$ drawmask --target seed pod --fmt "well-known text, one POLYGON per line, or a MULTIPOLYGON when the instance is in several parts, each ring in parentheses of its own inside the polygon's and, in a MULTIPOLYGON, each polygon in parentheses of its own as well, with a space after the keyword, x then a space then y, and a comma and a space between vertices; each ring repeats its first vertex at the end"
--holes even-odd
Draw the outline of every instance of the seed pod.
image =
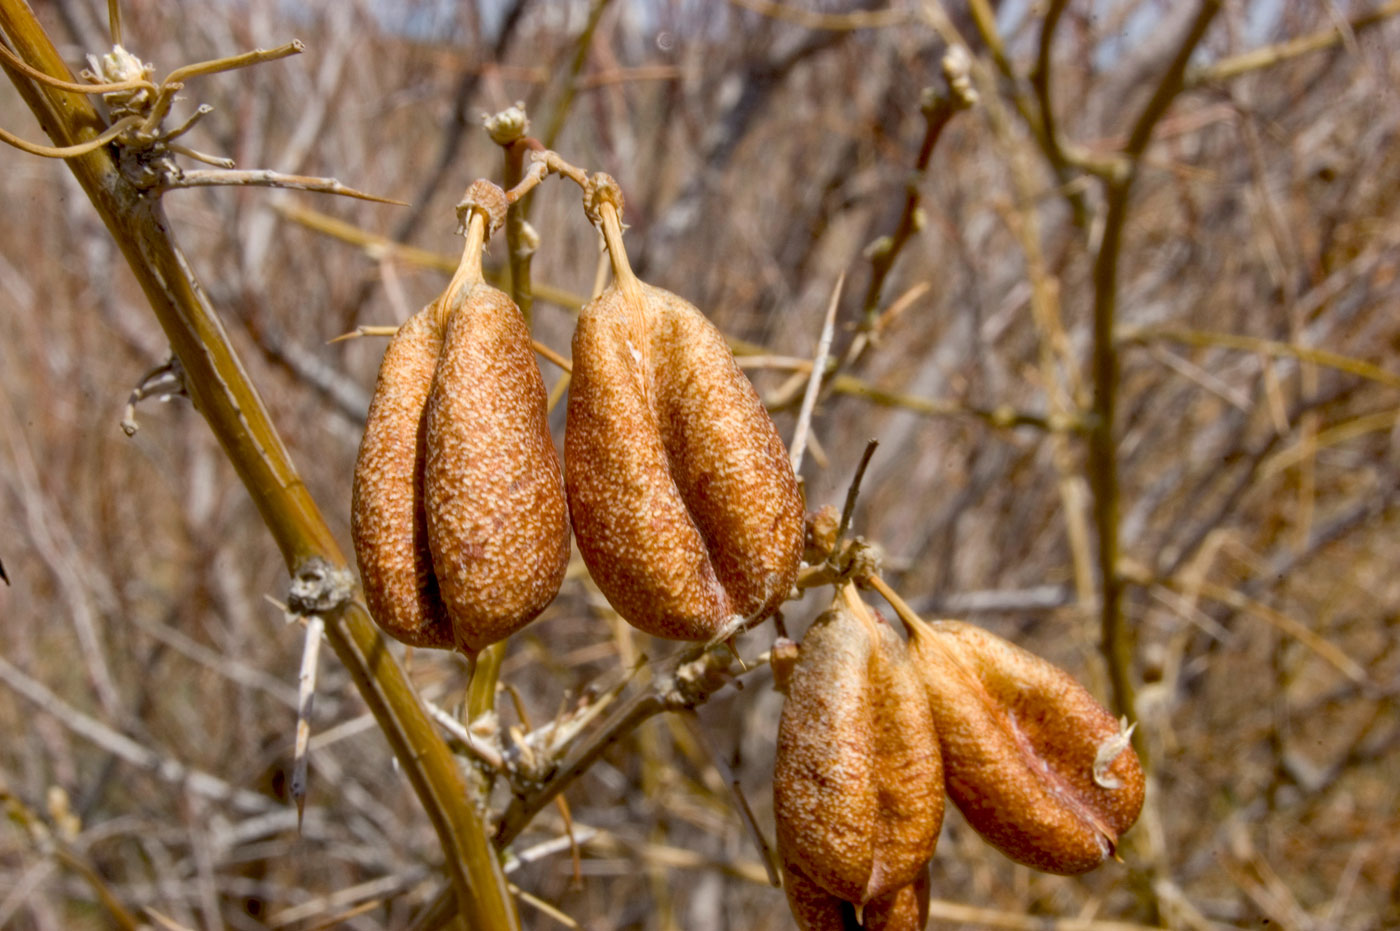
POLYGON ((927 922, 930 888, 928 866, 922 868, 913 883, 871 901, 859 913, 853 904, 830 894, 793 864, 783 861, 783 886, 796 922, 801 931, 922 931, 927 922))
POLYGON ((927 925, 931 884, 928 866, 924 865, 912 883, 867 904, 861 917, 865 931, 921 931, 927 925))
POLYGON ((786 859, 825 891, 858 907, 912 883, 934 852, 942 817, 942 775, 933 723, 901 641, 887 626, 873 619, 848 588, 844 600, 822 615, 807 633, 790 680, 780 722, 774 774, 774 807, 779 845, 786 859))
POLYGON ((722 336, 697 309, 676 295, 640 282, 631 272, 621 240, 620 195, 611 179, 601 175, 591 186, 590 213, 603 229, 613 266, 614 282, 582 310, 573 341, 573 363, 565 441, 566 481, 570 511, 581 555, 603 594, 623 618, 644 631, 672 639, 709 640, 772 613, 790 592, 799 565, 803 539, 803 503, 783 444, 751 384, 739 369, 722 336))
POLYGON ((1119 836, 1134 823, 1142 805, 1145 781, 1139 762, 1118 722, 1068 673, 1045 660, 975 626, 951 621, 912 625, 909 647, 927 691, 942 749, 948 793, 970 823, 989 843, 1013 860, 1047 872, 1073 874, 1091 870, 1113 853, 1119 836))
POLYGON ((422 505, 423 464, 425 457, 424 411, 442 341, 434 303, 404 322, 390 343, 382 360, 356 463, 352 495, 352 537, 368 609, 383 631, 412 646, 451 649, 454 645, 452 629, 439 593, 428 544, 426 518, 422 505))
POLYGON ((488 227, 498 227, 506 209, 503 192, 485 182, 475 183, 459 208, 468 235, 462 262, 443 295, 403 325, 385 353, 356 468, 351 527, 370 612, 385 631, 411 645, 461 649, 469 655, 516 630, 538 614, 558 590, 568 560, 568 523, 558 458, 547 430, 544 388, 519 311, 506 295, 482 282, 481 254, 488 227))
POLYGON ((427 402, 424 500, 432 562, 459 648, 469 655, 523 627, 550 603, 562 583, 569 556, 568 520, 559 460, 548 429, 546 392, 521 313, 507 295, 482 280, 481 258, 485 219, 481 202, 500 191, 480 181, 467 194, 472 216, 461 267, 437 306, 445 336, 427 402))

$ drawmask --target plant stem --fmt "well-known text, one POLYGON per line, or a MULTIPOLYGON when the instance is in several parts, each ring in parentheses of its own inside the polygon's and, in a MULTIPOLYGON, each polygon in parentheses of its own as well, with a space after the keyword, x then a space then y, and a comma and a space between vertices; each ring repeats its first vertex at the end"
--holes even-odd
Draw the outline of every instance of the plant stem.
MULTIPOLYGON (((1099 542, 1098 560, 1102 590, 1100 610, 1101 648, 1108 665, 1116 712, 1137 720, 1132 672, 1133 647, 1122 605, 1126 582, 1119 565, 1120 548, 1119 525, 1120 497, 1115 420, 1117 408, 1120 361, 1114 330, 1117 317, 1118 264, 1132 190, 1140 162, 1155 127, 1181 89, 1188 60, 1221 6, 1221 0, 1203 0, 1172 60, 1134 124, 1124 151, 1125 167, 1105 180, 1107 204, 1102 237, 1094 260, 1093 349, 1092 365, 1094 393, 1088 448, 1088 471, 1094 498, 1095 527, 1099 542)), ((1145 744, 1138 748, 1145 769, 1148 763, 1145 744)))
MULTIPOLYGON (((140 193, 120 172, 109 146, 66 161, 125 256, 183 367, 188 394, 213 431, 275 540, 294 579, 313 569, 348 576, 345 558, 290 459, 262 401, 232 347, 224 329, 173 237, 157 196, 140 193)), ((461 911, 477 928, 519 928, 514 904, 478 813, 469 800, 457 765, 359 598, 339 601, 323 611, 327 636, 377 720, 438 833, 461 911)), ((105 125, 87 97, 40 85, 0 62, 46 132, 58 146, 73 145, 95 137, 105 125)), ((73 76, 24 0, 0 0, 0 29, 18 55, 32 66, 66 81, 73 76)))

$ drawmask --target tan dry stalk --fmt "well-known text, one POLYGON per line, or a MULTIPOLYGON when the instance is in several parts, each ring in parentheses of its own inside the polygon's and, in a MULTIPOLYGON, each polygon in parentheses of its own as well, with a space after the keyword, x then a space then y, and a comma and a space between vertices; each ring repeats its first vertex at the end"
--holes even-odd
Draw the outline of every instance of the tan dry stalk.
POLYGON ((615 281, 581 311, 573 342, 573 368, 565 440, 566 486, 579 550, 599 588, 622 617, 645 632, 674 639, 711 641, 772 613, 787 596, 796 577, 803 543, 803 501, 780 436, 718 330, 693 306, 677 296, 639 281, 629 267, 621 236, 621 195, 612 179, 600 174, 591 178, 584 197, 589 214, 602 229, 611 258, 615 281))
POLYGON ((934 852, 943 812, 942 772, 933 720, 903 644, 889 627, 871 616, 848 586, 836 604, 815 622, 804 638, 790 681, 780 723, 774 773, 774 807, 780 853, 787 868, 801 873, 826 892, 859 908, 914 882, 934 852))
POLYGON ((1145 782, 1140 763, 1119 723, 1070 674, 1043 659, 973 625, 952 621, 926 623, 900 613, 910 630, 909 649, 920 672, 938 729, 948 794, 974 828, 992 845, 1015 861, 1052 873, 1075 874, 1093 869, 1114 852, 1119 836, 1133 824, 1142 806, 1145 782))

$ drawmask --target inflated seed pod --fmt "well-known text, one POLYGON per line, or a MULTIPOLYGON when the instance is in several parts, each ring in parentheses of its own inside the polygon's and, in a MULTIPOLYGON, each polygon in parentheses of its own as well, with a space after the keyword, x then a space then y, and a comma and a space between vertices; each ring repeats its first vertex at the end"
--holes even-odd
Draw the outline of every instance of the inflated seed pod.
POLYGON ((942 775, 934 724, 900 639, 871 615, 849 592, 807 631, 790 679, 780 721, 774 772, 774 809, 778 840, 785 861, 831 895, 859 907, 912 883, 934 852, 943 812, 942 775))
POLYGON ((869 902, 859 911, 855 905, 829 893, 792 863, 784 860, 782 873, 784 889, 793 914, 800 931, 921 931, 927 923, 930 888, 929 872, 926 865, 912 883, 869 902))
POLYGON ((850 904, 825 890, 786 858, 780 843, 779 854, 782 864, 782 883, 789 905, 800 931, 848 931, 855 918, 850 904))
POLYGON ((435 302, 405 321, 393 337, 382 359, 355 467, 352 496, 352 539, 368 608, 383 631, 412 646, 451 649, 456 644, 433 570, 422 498, 426 437, 424 413, 442 342, 435 302))
POLYGON ((504 215, 504 194, 485 182, 478 182, 468 191, 468 240, 460 268, 437 306, 443 329, 442 348, 427 400, 424 504, 433 566, 459 649, 470 655, 512 633, 537 616, 558 593, 569 558, 569 526, 559 459, 548 430, 546 393, 523 316, 507 295, 482 280, 481 255, 488 210, 504 215))
POLYGON ((568 523, 559 462, 547 430, 544 388, 521 315, 510 299, 481 280, 481 251, 488 230, 498 226, 505 210, 504 192, 485 182, 475 183, 459 208, 468 235, 462 262, 444 294, 402 326, 385 353, 357 463, 352 504, 352 533, 368 606, 383 630, 412 645, 460 649, 469 655, 516 630, 537 615, 558 591, 568 559, 568 523))
POLYGON ((1041 658, 975 626, 953 621, 911 624, 909 648, 924 684, 938 729, 948 793, 975 830, 1010 859, 1045 871, 1070 875, 1091 870, 1113 853, 1119 836, 1134 824, 1143 802, 1145 776, 1121 725, 1069 673, 1041 658))
POLYGON ((861 918, 865 931, 921 931, 927 925, 931 884, 927 863, 912 883, 868 903, 861 918))
POLYGON ((803 510, 801 496, 784 445, 751 384, 737 366, 724 339, 699 310, 676 295, 640 282, 630 270, 621 239, 621 198, 612 179, 597 175, 590 185, 590 213, 603 230, 613 266, 614 282, 581 311, 573 342, 573 364, 565 440, 566 483, 572 521, 581 554, 599 588, 622 617, 644 631, 672 639, 710 640, 771 614, 788 595, 796 576, 803 546, 803 510))

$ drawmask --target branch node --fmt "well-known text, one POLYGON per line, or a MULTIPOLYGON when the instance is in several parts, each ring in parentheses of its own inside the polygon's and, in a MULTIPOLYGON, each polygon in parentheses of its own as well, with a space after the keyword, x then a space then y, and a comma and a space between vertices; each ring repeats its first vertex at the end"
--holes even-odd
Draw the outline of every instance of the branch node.
POLYGON ((353 598, 355 583, 354 576, 348 568, 336 566, 321 556, 314 556, 298 565, 289 586, 287 600, 288 614, 293 617, 312 615, 323 615, 343 606, 353 598))

